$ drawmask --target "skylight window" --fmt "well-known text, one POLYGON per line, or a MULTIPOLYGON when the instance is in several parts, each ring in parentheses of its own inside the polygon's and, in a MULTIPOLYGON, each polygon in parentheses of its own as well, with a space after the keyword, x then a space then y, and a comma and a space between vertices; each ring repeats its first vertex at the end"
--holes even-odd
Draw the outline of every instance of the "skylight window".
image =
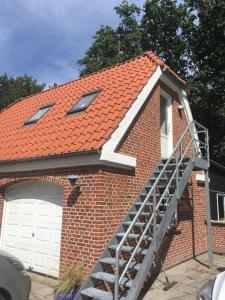
POLYGON ((39 109, 33 116, 24 123, 26 125, 31 124, 37 122, 40 118, 44 116, 44 115, 53 105, 54 104, 50 104, 46 105, 40 108, 39 109))
POLYGON ((100 92, 99 88, 98 90, 95 91, 87 94, 82 95, 78 102, 76 102, 74 106, 68 111, 68 114, 72 114, 74 113, 83 111, 90 105, 100 92))

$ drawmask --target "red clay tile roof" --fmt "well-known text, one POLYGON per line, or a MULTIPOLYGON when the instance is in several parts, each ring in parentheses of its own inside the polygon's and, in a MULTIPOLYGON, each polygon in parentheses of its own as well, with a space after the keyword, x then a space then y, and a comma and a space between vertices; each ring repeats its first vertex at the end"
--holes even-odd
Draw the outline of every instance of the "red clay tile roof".
POLYGON ((0 114, 0 160, 16 160, 20 159, 44 157, 53 155, 100 149, 117 127, 119 123, 148 80, 154 72, 158 66, 165 67, 163 61, 157 57, 152 52, 148 52, 140 56, 115 66, 51 89, 19 100, 5 109, 0 114), (102 91, 85 111, 79 114, 65 116, 76 101, 78 101, 82 94, 95 90, 99 87, 102 91), (28 120, 39 108, 50 103, 55 105, 36 123, 31 125, 23 126, 24 122, 28 120))

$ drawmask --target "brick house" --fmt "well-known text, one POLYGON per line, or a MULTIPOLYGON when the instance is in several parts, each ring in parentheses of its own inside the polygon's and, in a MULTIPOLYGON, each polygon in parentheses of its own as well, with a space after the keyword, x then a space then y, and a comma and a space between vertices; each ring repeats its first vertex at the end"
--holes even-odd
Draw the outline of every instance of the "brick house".
MULTIPOLYGON (((150 51, 140 56, 115 66, 37 94, 19 100, 0 112, 0 175, 1 203, 0 209, 1 231, 1 247, 19 257, 30 270, 58 277, 59 271, 75 263, 86 262, 88 273, 93 267, 137 197, 141 197, 140 192, 153 173, 161 172, 183 133, 191 131, 193 121, 185 90, 185 83, 160 59, 150 51), (189 126, 189 131, 184 130, 189 126)), ((203 159, 199 159, 199 165, 191 164, 191 173, 177 168, 177 185, 180 177, 184 188, 180 190, 179 203, 177 211, 175 206, 169 222, 177 224, 165 236, 158 259, 168 267, 179 263, 207 250, 205 188, 196 181, 196 175, 201 168, 207 171, 207 164, 202 163, 203 159)), ((169 200, 166 204, 165 193, 161 198, 163 209, 154 208, 163 215, 169 200)), ((190 136, 185 135, 182 141, 188 148, 190 136)), ((163 172, 169 172, 170 163, 163 172)), ((183 157, 190 155, 190 148, 183 157)), ((155 185, 155 193, 161 188, 155 185)), ((190 141, 193 147, 196 138, 190 141)), ((182 161, 182 167, 188 161, 182 161)), ((94 296, 90 294, 78 297, 94 296)), ((157 224, 159 216, 154 219, 157 224)), ((173 156, 170 162, 176 161, 173 156)), ((134 216, 136 211, 130 212, 134 216)), ((192 137, 197 135, 194 131, 192 137)))

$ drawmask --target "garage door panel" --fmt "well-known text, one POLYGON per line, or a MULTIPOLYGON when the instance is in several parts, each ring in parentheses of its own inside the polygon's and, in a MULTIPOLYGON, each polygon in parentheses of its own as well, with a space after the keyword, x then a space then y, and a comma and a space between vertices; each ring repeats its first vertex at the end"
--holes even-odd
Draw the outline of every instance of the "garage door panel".
POLYGON ((30 248, 28 245, 28 248, 25 248, 21 246, 17 249, 16 256, 20 258, 22 260, 26 267, 29 267, 32 260, 32 253, 29 248, 30 248))
POLYGON ((12 245, 8 245, 6 244, 4 248, 4 250, 10 253, 15 256, 16 256, 16 249, 14 245, 10 246, 12 245))
POLYGON ((53 242, 55 245, 59 245, 61 241, 61 231, 58 227, 58 229, 54 229, 53 234, 53 242))
POLYGON ((29 240, 29 242, 32 238, 32 235, 34 230, 32 225, 24 224, 23 223, 20 227, 21 231, 20 229, 20 238, 22 239, 29 240))
POLYGON ((34 255, 34 266, 37 267, 45 269, 47 269, 48 259, 48 255, 45 253, 37 250, 34 255))
POLYGON ((6 231, 7 235, 11 237, 12 238, 17 238, 18 234, 19 234, 18 225, 19 224, 15 223, 8 222, 6 225, 6 231))
POLYGON ((49 227, 45 227, 37 226, 35 232, 35 240, 39 242, 46 242, 48 243, 50 239, 50 232, 49 227))
POLYGON ((35 199, 31 199, 28 201, 21 201, 22 209, 22 213, 24 217, 33 217, 35 214, 35 208, 34 203, 35 199))
POLYGON ((62 208, 63 188, 57 185, 40 182, 23 182, 9 187, 6 194, 7 199, 6 204, 3 230, 2 247, 7 251, 19 257, 24 263, 26 267, 38 272, 54 276, 58 276, 59 268, 61 235, 62 215, 62 208))
MULTIPOLYGON (((47 217, 49 221, 49 217, 51 217, 52 207, 48 203, 43 201, 39 201, 39 203, 37 205, 37 216, 40 217, 46 218, 47 217)), ((46 220, 47 222, 47 219, 46 220)))

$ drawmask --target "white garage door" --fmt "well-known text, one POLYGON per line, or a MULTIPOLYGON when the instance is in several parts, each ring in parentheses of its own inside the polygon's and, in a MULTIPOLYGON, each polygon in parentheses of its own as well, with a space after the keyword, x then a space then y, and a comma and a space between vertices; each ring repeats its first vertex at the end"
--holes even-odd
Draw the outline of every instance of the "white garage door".
POLYGON ((9 187, 6 192, 6 198, 3 221, 3 228, 1 240, 2 248, 21 259, 27 268, 45 274, 53 276, 58 276, 59 271, 60 249, 61 234, 62 214, 62 210, 63 188, 58 185, 35 181, 33 182, 23 182, 9 187))

